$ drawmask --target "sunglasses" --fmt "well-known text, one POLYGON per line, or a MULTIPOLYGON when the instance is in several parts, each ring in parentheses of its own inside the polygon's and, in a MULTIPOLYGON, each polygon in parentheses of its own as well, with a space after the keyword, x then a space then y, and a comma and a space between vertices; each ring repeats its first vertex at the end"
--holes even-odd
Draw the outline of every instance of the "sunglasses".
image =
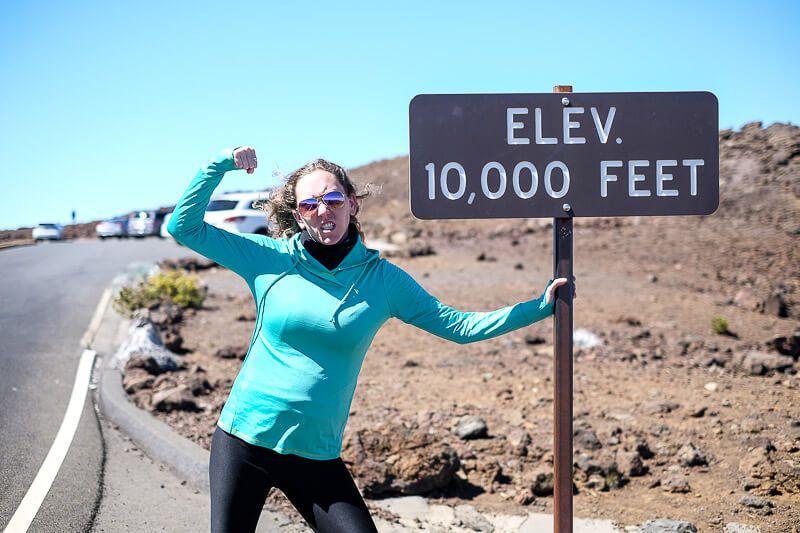
POLYGON ((314 213, 318 209, 320 202, 325 204, 328 208, 339 209, 345 205, 345 196, 342 192, 336 191, 331 191, 320 197, 313 197, 300 201, 297 208, 300 214, 304 216, 308 216, 314 213))

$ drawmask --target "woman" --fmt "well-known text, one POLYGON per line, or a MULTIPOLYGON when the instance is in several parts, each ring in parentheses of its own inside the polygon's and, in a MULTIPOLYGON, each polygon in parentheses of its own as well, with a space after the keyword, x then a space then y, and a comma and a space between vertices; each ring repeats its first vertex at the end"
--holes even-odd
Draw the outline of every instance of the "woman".
POLYGON ((212 532, 254 531, 269 489, 279 487, 315 531, 351 533, 376 530, 365 503, 340 456, 342 438, 362 361, 374 336, 385 321, 394 317, 441 337, 461 343, 484 340, 528 325, 552 314, 554 289, 568 282, 564 277, 551 282, 541 297, 492 312, 461 312, 440 303, 401 269, 364 246, 358 218, 360 196, 342 167, 320 159, 296 170, 268 203, 282 238, 250 234, 233 234, 204 223, 203 215, 211 195, 227 170, 245 169, 251 174, 258 165, 255 149, 244 147, 226 151, 199 171, 179 201, 167 229, 181 243, 239 274, 247 283, 257 304, 256 324, 248 352, 220 416, 211 445, 210 474, 212 532))

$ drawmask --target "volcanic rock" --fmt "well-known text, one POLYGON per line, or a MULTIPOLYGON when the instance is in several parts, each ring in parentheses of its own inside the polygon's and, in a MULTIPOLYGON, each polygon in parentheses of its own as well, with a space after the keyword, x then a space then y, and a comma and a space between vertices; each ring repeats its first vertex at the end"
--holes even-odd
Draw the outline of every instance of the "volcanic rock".
POLYGON ((486 438, 488 429, 484 418, 468 415, 460 419, 454 431, 458 437, 465 440, 472 439, 486 438))
POLYGON ((155 393, 152 398, 152 408, 159 411, 168 412, 179 410, 184 411, 197 411, 201 410, 195 401, 191 391, 184 384, 179 386, 163 390, 155 393))
POLYGON ((621 451, 617 453, 616 461, 620 471, 625 475, 632 477, 642 476, 646 474, 647 468, 644 464, 640 455, 636 452, 629 452, 621 451))
POLYGON ((388 494, 418 495, 446 487, 451 481, 461 465, 457 452, 426 431, 422 430, 413 422, 408 422, 407 425, 388 422, 374 429, 365 429, 350 435, 343 444, 342 457, 349 467, 364 494, 369 497, 388 494))
POLYGON ((236 358, 240 359, 244 359, 247 352, 247 350, 245 347, 236 345, 226 345, 217 349, 214 354, 216 358, 217 357, 224 359, 232 359, 236 358))
POLYGON ((735 354, 732 361, 733 367, 742 371, 750 375, 757 376, 770 375, 776 372, 783 372, 793 367, 793 363, 792 359, 779 355, 752 350, 735 354))
POLYGON ((639 529, 639 533, 697 533, 697 528, 691 522, 666 519, 658 519, 644 522, 639 529))
POLYGON ((684 479, 680 477, 668 477, 662 479, 661 482, 662 489, 667 492, 674 493, 687 493, 691 491, 691 488, 688 482, 684 479))
POLYGON ((703 466, 708 464, 708 461, 704 453, 692 443, 688 441, 678 452, 678 458, 681 465, 690 467, 697 466, 703 466))
POLYGON ((747 507, 755 508, 759 509, 773 506, 772 502, 764 499, 752 496, 746 495, 741 498, 740 504, 747 507))
POLYGON ((578 428, 573 432, 573 439, 575 446, 587 450, 596 450, 602 448, 602 444, 597 436, 596 432, 590 429, 578 428))

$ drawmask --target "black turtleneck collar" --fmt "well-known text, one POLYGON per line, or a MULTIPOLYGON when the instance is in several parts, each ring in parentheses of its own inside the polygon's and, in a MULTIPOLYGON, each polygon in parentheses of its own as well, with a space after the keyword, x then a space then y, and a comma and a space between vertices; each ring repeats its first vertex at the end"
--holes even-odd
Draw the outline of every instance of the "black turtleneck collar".
POLYGON ((315 241, 305 229, 301 232, 300 241, 303 246, 312 256, 329 270, 336 268, 357 242, 358 232, 354 224, 350 223, 347 235, 338 243, 330 245, 326 245, 315 241))

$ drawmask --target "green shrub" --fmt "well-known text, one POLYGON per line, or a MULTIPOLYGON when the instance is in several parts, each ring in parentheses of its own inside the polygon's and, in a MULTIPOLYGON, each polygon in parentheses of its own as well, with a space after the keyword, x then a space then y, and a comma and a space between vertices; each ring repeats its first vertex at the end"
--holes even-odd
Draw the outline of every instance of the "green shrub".
POLYGON ((712 331, 717 334, 722 335, 728 335, 731 333, 729 329, 729 325, 726 319, 720 316, 716 316, 712 318, 711 325, 712 331))
POLYGON ((201 308, 206 293, 200 286, 197 276, 185 274, 181 271, 174 270, 157 273, 140 282, 136 287, 123 287, 113 302, 114 309, 121 314, 130 316, 138 309, 155 307, 163 303, 173 303, 183 308, 201 308))

